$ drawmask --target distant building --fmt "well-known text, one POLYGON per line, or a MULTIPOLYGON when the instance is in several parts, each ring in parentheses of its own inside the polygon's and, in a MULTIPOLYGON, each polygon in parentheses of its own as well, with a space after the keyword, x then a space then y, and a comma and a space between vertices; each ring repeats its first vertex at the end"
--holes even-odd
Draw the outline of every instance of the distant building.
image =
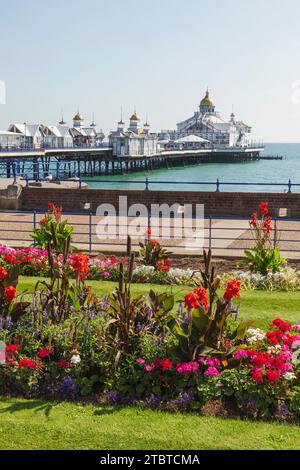
POLYGON ((147 120, 143 126, 141 126, 141 120, 137 113, 135 112, 130 118, 129 126, 126 130, 122 117, 118 123, 116 131, 112 131, 109 136, 109 143, 112 148, 113 155, 122 157, 125 156, 149 156, 157 154, 158 148, 158 141, 157 134, 150 132, 150 126, 147 120))
POLYGON ((15 134, 14 143, 14 147, 31 148, 56 148, 88 146, 97 146, 101 144, 105 137, 102 130, 97 131, 96 126, 93 119, 92 125, 87 126, 84 124, 84 120, 79 112, 73 117, 73 127, 69 127, 62 117, 58 125, 28 124, 21 124, 15 123, 10 125, 8 130, 11 134, 10 139, 11 143, 13 140, 13 134, 15 134))
POLYGON ((19 133, 15 132, 7 131, 0 131, 0 149, 10 149, 19 148, 21 147, 22 137, 19 133))
POLYGON ((251 143, 251 127, 241 121, 237 121, 233 112, 228 121, 223 120, 216 110, 215 105, 207 89, 205 96, 201 101, 199 106, 199 110, 195 112, 193 116, 177 124, 177 130, 171 131, 160 131, 159 138, 160 141, 175 140, 189 135, 198 136, 210 142, 211 146, 216 148, 229 147, 248 147, 251 143))
POLYGON ((171 150, 179 151, 192 150, 197 150, 211 148, 211 144, 208 140, 203 138, 196 135, 187 135, 187 136, 179 138, 174 140, 170 140, 169 142, 165 143, 164 148, 166 151, 171 150))

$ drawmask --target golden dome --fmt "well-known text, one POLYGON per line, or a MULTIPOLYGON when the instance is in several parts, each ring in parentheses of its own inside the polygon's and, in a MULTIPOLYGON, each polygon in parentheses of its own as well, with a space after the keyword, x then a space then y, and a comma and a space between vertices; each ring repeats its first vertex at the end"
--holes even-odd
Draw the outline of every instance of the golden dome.
POLYGON ((200 104, 200 106, 207 107, 214 107, 214 103, 212 99, 211 99, 209 95, 209 91, 207 89, 205 97, 202 100, 200 104))
POLYGON ((138 116, 136 112, 134 112, 134 114, 130 117, 130 121, 140 121, 140 117, 138 116))
POLYGON ((83 121, 83 119, 79 112, 76 112, 78 113, 74 116, 73 120, 76 121, 83 121))

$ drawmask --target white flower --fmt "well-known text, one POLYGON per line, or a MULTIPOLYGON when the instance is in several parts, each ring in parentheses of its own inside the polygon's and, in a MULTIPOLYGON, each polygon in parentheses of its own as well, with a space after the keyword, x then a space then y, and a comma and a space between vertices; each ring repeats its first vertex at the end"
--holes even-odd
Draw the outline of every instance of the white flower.
POLYGON ((267 352, 270 354, 277 354, 281 352, 281 346, 279 345, 275 345, 277 346, 272 346, 268 348, 267 352))
POLYGON ((265 332, 259 329, 249 328, 246 333, 247 335, 247 341, 251 344, 264 340, 266 336, 265 332))
POLYGON ((81 361, 80 355, 73 355, 70 361, 73 364, 79 364, 81 361))
POLYGON ((284 379, 288 381, 292 381, 292 380, 296 379, 296 375, 292 372, 286 372, 283 376, 284 379))

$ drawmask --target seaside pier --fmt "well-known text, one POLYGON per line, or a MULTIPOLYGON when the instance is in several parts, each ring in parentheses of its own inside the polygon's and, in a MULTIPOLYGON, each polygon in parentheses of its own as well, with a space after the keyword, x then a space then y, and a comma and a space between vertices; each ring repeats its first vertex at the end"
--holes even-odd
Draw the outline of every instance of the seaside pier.
POLYGON ((49 177, 55 181, 61 178, 105 176, 109 175, 126 174, 133 172, 146 171, 163 168, 169 168, 207 163, 238 163, 265 158, 272 159, 277 157, 261 157, 260 152, 264 149, 258 147, 211 149, 206 149, 178 151, 165 151, 152 155, 114 156, 111 147, 103 145, 99 147, 71 148, 24 149, 18 150, 0 150, 0 176, 8 178, 17 177, 39 180, 49 177))

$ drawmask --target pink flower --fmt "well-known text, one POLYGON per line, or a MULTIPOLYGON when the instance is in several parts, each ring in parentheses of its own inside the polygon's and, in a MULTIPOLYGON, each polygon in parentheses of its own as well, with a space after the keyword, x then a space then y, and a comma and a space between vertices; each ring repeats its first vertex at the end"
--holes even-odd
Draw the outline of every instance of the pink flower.
POLYGON ((110 275, 108 271, 103 271, 103 273, 102 273, 104 278, 108 278, 110 275))
POLYGON ((145 360, 141 358, 137 358, 136 361, 137 364, 144 364, 145 362, 145 360))
POLYGON ((147 364, 144 368, 144 369, 146 372, 150 372, 154 370, 155 366, 152 364, 148 365, 147 364))
POLYGON ((206 364, 211 367, 217 366, 220 367, 221 365, 221 363, 219 359, 215 358, 207 358, 206 362, 205 360, 205 364, 206 364))
POLYGON ((246 358, 248 356, 248 352, 246 350, 240 349, 235 352, 235 359, 241 360, 239 359, 246 358))
POLYGON ((196 362, 189 362, 187 363, 180 363, 176 365, 176 369, 180 374, 184 376, 191 372, 196 372, 199 368, 199 364, 196 362))
POLYGON ((292 355, 290 351, 284 351, 280 353, 278 357, 282 360, 285 361, 290 361, 292 359, 292 355))
POLYGON ((220 373, 215 367, 211 366, 205 371, 204 376, 208 377, 217 376, 215 377, 220 377, 220 373))
POLYGON ((292 328, 293 331, 300 331, 300 325, 293 325, 292 328))

